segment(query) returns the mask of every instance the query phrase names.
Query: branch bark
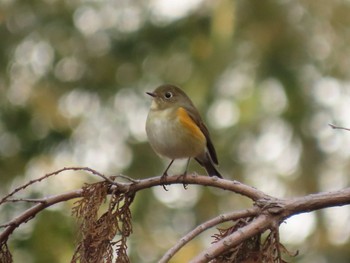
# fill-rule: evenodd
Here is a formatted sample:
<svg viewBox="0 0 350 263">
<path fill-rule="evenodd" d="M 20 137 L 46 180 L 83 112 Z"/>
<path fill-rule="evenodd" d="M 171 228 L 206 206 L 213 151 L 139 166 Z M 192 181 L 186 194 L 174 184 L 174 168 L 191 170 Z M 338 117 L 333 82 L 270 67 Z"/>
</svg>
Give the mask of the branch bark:
<svg viewBox="0 0 350 263">
<path fill-rule="evenodd" d="M 22 224 L 27 222 L 32 219 L 40 212 L 46 208 L 53 205 L 58 203 L 67 201 L 76 198 L 81 197 L 82 192 L 80 188 L 79 190 L 77 190 L 58 195 L 53 196 L 42 199 L 42 202 L 39 203 L 28 209 L 18 216 L 13 219 L 9 222 L 5 224 L 1 225 L 1 226 L 5 227 L 4 231 L 0 233 L 0 243 L 1 243 L 5 242 L 8 238 L 10 234 L 12 234 L 14 230 Z"/>
<path fill-rule="evenodd" d="M 189 175 L 185 177 L 181 175 L 178 176 L 174 175 L 166 178 L 166 184 L 195 184 L 215 187 L 234 192 L 245 196 L 255 201 L 263 198 L 270 199 L 271 197 L 252 187 L 243 184 L 237 181 L 232 181 L 213 177 L 193 175 Z M 31 219 L 37 214 L 46 208 L 61 202 L 64 202 L 68 200 L 78 198 L 82 196 L 82 189 L 78 189 L 73 191 L 59 195 L 57 195 L 40 199 L 41 202 L 23 212 L 23 213 L 9 222 L 0 226 L 5 227 L 4 231 L 0 233 L 0 243 L 6 241 L 11 233 L 23 223 L 25 223 Z M 162 186 L 165 180 L 160 177 L 154 177 L 145 179 L 126 183 L 112 181 L 109 177 L 107 181 L 111 183 L 111 192 L 115 191 L 124 192 L 135 192 L 155 186 Z M 76 166 L 71 168 L 64 168 L 58 171 L 46 175 L 36 180 L 30 182 L 32 183 L 30 184 L 38 182 L 53 175 L 56 175 L 62 172 L 72 170 L 76 171 L 81 170 L 103 177 L 101 175 L 92 169 L 84 167 L 80 168 Z M 28 183 L 23 186 L 17 188 L 12 192 L 3 198 L 2 197 L 0 204 L 13 201 L 9 198 L 20 191 L 28 187 L 30 183 Z"/>
<path fill-rule="evenodd" d="M 234 211 L 217 217 L 207 221 L 202 224 L 183 237 L 179 242 L 166 252 L 159 262 L 163 263 L 168 261 L 186 244 L 205 230 L 225 221 L 234 220 L 238 218 L 255 217 L 248 224 L 228 236 L 213 244 L 204 251 L 195 257 L 191 262 L 195 263 L 202 262 L 208 262 L 228 250 L 259 233 L 263 233 L 266 229 L 276 229 L 282 221 L 290 217 L 297 214 L 309 212 L 328 207 L 339 206 L 350 204 L 350 188 L 336 191 L 313 194 L 301 197 L 286 199 L 276 198 L 266 194 L 250 186 L 234 181 L 205 176 L 192 175 L 182 176 L 168 176 L 164 183 L 164 178 L 156 177 L 139 180 L 129 179 L 123 175 L 122 179 L 129 182 L 119 182 L 114 180 L 121 176 L 111 177 L 107 177 L 99 173 L 92 169 L 84 167 L 72 167 L 59 170 L 32 181 L 18 188 L 0 200 L 0 205 L 10 202 L 26 202 L 33 203 L 33 206 L 7 223 L 0 225 L 4 229 L 0 234 L 0 244 L 4 244 L 16 228 L 34 218 L 37 214 L 46 208 L 55 204 L 69 200 L 82 197 L 83 190 L 79 189 L 53 196 L 38 199 L 12 198 L 15 194 L 35 183 L 62 172 L 72 170 L 77 171 L 81 170 L 95 175 L 107 181 L 110 186 L 110 193 L 128 193 L 133 194 L 141 190 L 165 184 L 194 184 L 214 187 L 239 194 L 245 196 L 253 201 L 253 207 L 240 211 Z"/>
<path fill-rule="evenodd" d="M 279 226 L 281 222 L 292 216 L 302 213 L 310 212 L 328 207 L 341 206 L 350 204 L 350 188 L 336 191 L 313 194 L 301 197 L 289 199 L 276 199 L 272 200 L 262 199 L 255 204 L 263 209 L 260 215 L 248 225 L 233 233 L 227 237 L 214 244 L 194 258 L 190 263 L 201 263 L 208 262 L 228 250 L 245 240 L 259 233 L 263 233 L 266 229 L 274 229 Z"/>
<path fill-rule="evenodd" d="M 219 224 L 225 222 L 239 219 L 253 216 L 257 215 L 260 210 L 257 206 L 252 208 L 239 211 L 234 211 L 230 213 L 224 214 L 216 217 L 198 226 L 190 232 L 180 239 L 180 240 L 177 244 L 167 251 L 164 255 L 160 260 L 159 263 L 165 263 L 169 261 L 175 254 L 177 252 L 190 241 L 197 236 L 206 230 Z"/>
<path fill-rule="evenodd" d="M 259 233 L 263 233 L 267 229 L 268 229 L 271 223 L 270 218 L 272 216 L 268 216 L 265 214 L 261 214 L 254 220 L 249 224 L 243 227 L 225 238 L 221 239 L 219 242 L 215 243 L 207 249 L 194 258 L 190 263 L 203 263 L 208 262 L 233 247 L 253 236 Z"/>
</svg>

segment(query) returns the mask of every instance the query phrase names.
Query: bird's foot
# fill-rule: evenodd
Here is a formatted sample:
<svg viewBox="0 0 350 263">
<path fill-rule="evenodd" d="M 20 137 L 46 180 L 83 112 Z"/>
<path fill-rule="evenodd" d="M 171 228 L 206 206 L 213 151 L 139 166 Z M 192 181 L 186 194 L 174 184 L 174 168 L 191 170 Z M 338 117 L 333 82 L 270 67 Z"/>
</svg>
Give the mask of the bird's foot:
<svg viewBox="0 0 350 263">
<path fill-rule="evenodd" d="M 178 177 L 178 179 L 185 179 L 187 175 L 187 171 L 185 172 Z M 188 187 L 188 184 L 184 183 L 183 182 L 183 186 L 186 191 Z"/>
<path fill-rule="evenodd" d="M 167 181 L 166 179 L 168 175 L 165 171 L 161 177 L 161 182 L 162 186 L 165 191 L 169 191 L 168 190 L 166 187 L 166 182 L 167 184 L 166 180 Z"/>
</svg>

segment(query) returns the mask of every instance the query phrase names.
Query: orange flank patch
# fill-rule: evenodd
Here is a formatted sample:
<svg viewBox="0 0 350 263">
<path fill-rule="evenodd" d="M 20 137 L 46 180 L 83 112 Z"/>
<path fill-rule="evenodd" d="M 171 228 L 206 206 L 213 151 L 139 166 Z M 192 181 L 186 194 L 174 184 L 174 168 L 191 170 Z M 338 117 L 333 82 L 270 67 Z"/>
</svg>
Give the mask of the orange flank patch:
<svg viewBox="0 0 350 263">
<path fill-rule="evenodd" d="M 204 142 L 206 141 L 206 139 L 204 135 L 200 129 L 190 116 L 189 116 L 187 112 L 183 107 L 179 107 L 179 108 L 177 111 L 177 117 L 178 117 L 180 122 L 184 127 L 184 128 L 188 129 L 191 134 L 195 137 Z"/>
</svg>

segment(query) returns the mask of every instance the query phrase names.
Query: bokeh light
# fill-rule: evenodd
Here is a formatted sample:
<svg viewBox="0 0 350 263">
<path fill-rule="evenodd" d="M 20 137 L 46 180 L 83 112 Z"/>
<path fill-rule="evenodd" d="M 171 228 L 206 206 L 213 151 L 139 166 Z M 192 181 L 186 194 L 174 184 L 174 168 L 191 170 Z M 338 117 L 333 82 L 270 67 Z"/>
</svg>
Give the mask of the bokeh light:
<svg viewBox="0 0 350 263">
<path fill-rule="evenodd" d="M 144 92 L 153 90 L 162 83 L 172 83 L 180 86 L 191 96 L 209 129 L 219 157 L 221 173 L 227 178 L 241 181 L 277 197 L 285 198 L 344 188 L 349 185 L 350 135 L 348 131 L 331 129 L 328 123 L 350 128 L 349 39 L 349 1 L 247 1 L 163 0 L 139 1 L 135 0 L 33 1 L 21 1 L 5 0 L 0 2 L 1 48 L 0 53 L 0 191 L 3 195 L 20 184 L 66 166 L 87 166 L 107 175 L 125 174 L 135 179 L 160 175 L 168 161 L 157 156 L 148 144 L 144 126 L 151 100 Z M 169 186 L 169 192 L 157 187 L 137 198 L 133 207 L 134 233 L 130 240 L 129 252 L 133 262 L 156 262 L 162 253 L 193 227 L 227 209 L 239 209 L 251 204 L 247 200 L 203 187 L 191 186 L 185 191 L 181 185 Z M 347 225 L 350 209 L 341 207 L 289 218 L 281 227 L 281 239 L 293 248 L 303 247 L 295 262 L 335 262 L 335 258 L 341 262 L 348 262 L 350 257 L 348 246 L 350 232 Z M 31 221 L 14 235 L 12 244 L 16 261 L 37 262 L 68 262 L 75 245 L 67 233 L 52 226 L 54 233 Z M 81 187 L 82 183 L 99 180 L 84 173 L 68 173 L 35 185 L 24 193 L 30 196 L 45 196 Z M 53 236 L 63 238 L 61 257 L 40 253 L 40 249 L 33 247 L 37 231 L 44 233 L 41 240 L 48 240 Z M 175 262 L 186 262 L 210 242 L 213 231 L 203 235 L 180 254 Z M 60 213 L 69 225 L 71 205 L 52 207 L 49 212 Z M 17 215 L 23 209 L 24 205 L 0 210 L 6 219 Z M 170 174 L 182 173 L 186 161 L 177 161 Z M 189 171 L 203 174 L 204 170 L 193 161 Z"/>
</svg>

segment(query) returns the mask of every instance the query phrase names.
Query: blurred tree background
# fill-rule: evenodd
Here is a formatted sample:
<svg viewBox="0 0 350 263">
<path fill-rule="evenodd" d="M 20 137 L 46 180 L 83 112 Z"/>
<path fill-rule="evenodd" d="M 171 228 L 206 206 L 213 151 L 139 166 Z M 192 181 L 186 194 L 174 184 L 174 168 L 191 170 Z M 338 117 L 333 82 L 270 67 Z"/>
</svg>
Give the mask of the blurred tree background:
<svg viewBox="0 0 350 263">
<path fill-rule="evenodd" d="M 192 98 L 206 120 L 218 152 L 221 173 L 227 178 L 236 179 L 278 197 L 289 197 L 343 188 L 349 185 L 350 133 L 331 129 L 327 123 L 350 127 L 350 2 L 346 0 L 247 0 L 176 0 L 105 0 L 0 0 L 0 192 L 2 196 L 19 184 L 66 166 L 88 166 L 108 175 L 122 173 L 136 179 L 160 175 L 167 163 L 154 154 L 147 142 L 144 129 L 150 98 L 144 94 L 163 82 L 180 85 Z M 132 262 L 154 262 L 185 233 L 201 222 L 221 213 L 252 205 L 249 201 L 239 196 L 190 185 L 187 191 L 180 186 L 170 186 L 167 193 L 160 187 L 138 194 L 133 205 L 134 232 L 128 244 Z M 300 255 L 291 261 L 307 263 L 350 262 L 350 207 L 341 207 L 293 217 L 281 226 L 282 241 L 291 250 L 298 249 Z M 52 207 L 14 233 L 10 243 L 15 262 L 69 262 L 74 250 L 76 226 L 70 215 L 71 204 Z M 35 197 L 59 193 L 80 187 L 84 182 L 96 180 L 84 174 L 68 173 L 30 187 L 25 197 Z M 174 262 L 186 262 L 212 241 L 207 232 L 180 251 Z M 0 208 L 0 222 L 5 222 L 29 205 L 17 203 Z M 183 171 L 185 162 L 177 161 L 171 173 Z M 203 170 L 193 161 L 189 170 L 204 174 Z"/>
</svg>

